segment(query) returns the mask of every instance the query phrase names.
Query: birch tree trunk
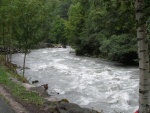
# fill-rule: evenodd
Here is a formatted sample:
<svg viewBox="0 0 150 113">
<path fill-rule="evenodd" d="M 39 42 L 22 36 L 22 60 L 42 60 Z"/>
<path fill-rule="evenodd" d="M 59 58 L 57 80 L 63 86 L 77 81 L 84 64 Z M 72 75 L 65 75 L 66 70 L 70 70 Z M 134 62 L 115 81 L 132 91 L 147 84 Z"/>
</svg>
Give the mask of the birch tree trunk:
<svg viewBox="0 0 150 113">
<path fill-rule="evenodd" d="M 136 18 L 138 25 L 137 23 L 138 28 L 137 26 L 137 32 L 138 48 L 139 64 L 140 79 L 139 82 L 139 113 L 149 113 L 149 106 L 150 108 L 149 99 L 149 93 L 150 85 L 149 80 L 150 82 L 149 64 L 148 46 L 147 32 L 146 19 L 145 21 L 143 13 L 144 11 L 144 0 L 136 0 L 135 2 Z"/>
</svg>

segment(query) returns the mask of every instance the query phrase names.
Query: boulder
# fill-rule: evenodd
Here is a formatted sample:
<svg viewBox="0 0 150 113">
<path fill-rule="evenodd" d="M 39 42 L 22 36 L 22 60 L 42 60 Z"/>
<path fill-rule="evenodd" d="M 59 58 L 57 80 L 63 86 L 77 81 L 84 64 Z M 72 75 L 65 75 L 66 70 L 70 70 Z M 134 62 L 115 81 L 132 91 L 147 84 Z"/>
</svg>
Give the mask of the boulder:
<svg viewBox="0 0 150 113">
<path fill-rule="evenodd" d="M 73 103 L 65 102 L 61 102 L 57 105 L 56 110 L 60 113 L 100 113 L 96 111 L 88 108 L 82 108 L 78 105 Z"/>
<path fill-rule="evenodd" d="M 32 84 L 40 82 L 38 80 L 34 80 L 33 82 L 32 80 Z"/>
<path fill-rule="evenodd" d="M 68 113 L 68 112 L 62 109 L 61 109 L 57 112 L 62 113 Z"/>
<path fill-rule="evenodd" d="M 97 111 L 89 109 L 90 108 L 72 108 L 68 110 L 67 109 L 67 113 L 99 113 Z"/>
<path fill-rule="evenodd" d="M 47 47 L 52 48 L 55 46 L 50 43 L 47 43 Z"/>
<path fill-rule="evenodd" d="M 22 83 L 22 84 L 27 90 L 31 90 L 31 88 L 36 87 L 34 85 L 27 83 Z"/>
<path fill-rule="evenodd" d="M 42 42 L 38 44 L 38 48 L 46 48 L 47 46 L 47 44 L 46 43 L 42 43 Z"/>
<path fill-rule="evenodd" d="M 62 45 L 63 48 L 66 48 L 66 45 Z"/>
<path fill-rule="evenodd" d="M 63 99 L 58 102 L 62 103 L 60 102 L 65 102 L 69 103 L 70 102 L 66 99 Z"/>
<path fill-rule="evenodd" d="M 57 48 L 62 48 L 62 45 L 60 44 L 58 44 L 53 47 Z"/>
<path fill-rule="evenodd" d="M 67 109 L 74 108 L 80 108 L 80 106 L 74 103 L 62 102 L 60 103 L 56 106 L 60 109 L 69 110 Z"/>
<path fill-rule="evenodd" d="M 72 50 L 68 53 L 76 53 L 74 52 L 76 51 Z"/>
<path fill-rule="evenodd" d="M 49 97 L 50 96 L 43 86 L 39 86 L 35 87 L 32 87 L 28 90 L 30 90 L 37 93 L 41 96 L 45 97 Z"/>
<path fill-rule="evenodd" d="M 50 102 L 57 102 L 61 100 L 56 97 L 52 96 L 51 96 L 47 98 L 44 98 Z"/>
</svg>

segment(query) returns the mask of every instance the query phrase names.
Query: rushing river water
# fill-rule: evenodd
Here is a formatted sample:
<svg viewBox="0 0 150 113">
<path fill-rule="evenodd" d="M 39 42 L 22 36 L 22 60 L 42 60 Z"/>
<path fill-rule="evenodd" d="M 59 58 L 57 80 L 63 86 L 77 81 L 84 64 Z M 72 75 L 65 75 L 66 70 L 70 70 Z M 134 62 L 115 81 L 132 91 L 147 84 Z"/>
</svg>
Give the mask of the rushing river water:
<svg viewBox="0 0 150 113">
<path fill-rule="evenodd" d="M 47 83 L 49 86 L 48 92 L 50 93 L 54 91 L 59 92 L 61 98 L 67 98 L 71 102 L 76 103 L 83 107 L 87 107 L 95 109 L 99 111 L 103 109 L 104 113 L 117 113 L 114 111 L 125 113 L 133 113 L 138 107 L 138 80 L 139 82 L 138 67 L 128 67 L 118 66 L 114 63 L 105 61 L 97 58 L 82 57 L 76 56 L 72 53 L 68 52 L 72 49 L 68 47 L 67 49 L 59 48 L 40 49 L 33 51 L 27 56 L 26 63 L 26 67 L 28 67 L 31 69 L 26 69 L 25 76 L 30 81 L 37 80 L 41 81 L 36 85 L 39 85 Z M 13 62 L 22 67 L 23 61 L 23 54 L 13 54 Z M 18 73 L 22 73 L 20 69 L 18 69 Z"/>
</svg>

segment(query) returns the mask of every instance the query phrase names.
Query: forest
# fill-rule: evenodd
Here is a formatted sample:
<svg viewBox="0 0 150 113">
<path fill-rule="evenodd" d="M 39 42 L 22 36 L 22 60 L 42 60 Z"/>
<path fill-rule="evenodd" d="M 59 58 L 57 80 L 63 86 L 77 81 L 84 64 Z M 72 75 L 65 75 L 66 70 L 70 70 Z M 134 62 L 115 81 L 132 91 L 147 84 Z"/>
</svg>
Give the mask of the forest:
<svg viewBox="0 0 150 113">
<path fill-rule="evenodd" d="M 28 53 L 30 49 L 34 49 L 39 42 L 56 43 L 64 45 L 69 45 L 76 50 L 76 55 L 83 55 L 99 57 L 129 65 L 137 63 L 137 49 L 136 28 L 135 13 L 134 4 L 135 0 L 41 0 L 0 0 L 0 45 L 1 49 L 7 50 L 7 52 L 2 52 L 6 55 L 10 54 L 11 48 L 17 48 L 23 50 L 23 52 Z M 150 29 L 149 23 L 150 19 L 148 16 L 149 15 L 148 8 L 150 1 L 146 0 L 146 11 L 145 16 L 147 20 L 148 32 Z M 7 57 L 6 60 L 10 60 Z"/>
<path fill-rule="evenodd" d="M 11 64 L 11 60 L 12 54 L 16 52 L 20 52 L 24 53 L 23 75 L 24 77 L 25 63 L 26 55 L 31 51 L 29 50 L 37 49 L 40 43 L 53 44 L 60 44 L 65 47 L 67 45 L 72 47 L 75 51 L 76 55 L 83 56 L 87 56 L 101 58 L 121 63 L 127 65 L 137 65 L 139 62 L 139 77 L 137 81 L 139 81 L 139 113 L 149 113 L 150 106 L 149 101 L 150 74 L 149 61 L 149 53 L 148 46 L 150 47 L 147 39 L 150 39 L 150 0 L 0 0 L 0 61 L 4 61 L 6 65 L 12 65 L 17 68 L 17 65 Z M 112 71 L 108 69 L 107 71 Z M 3 78 L 7 76 L 2 76 Z"/>
</svg>

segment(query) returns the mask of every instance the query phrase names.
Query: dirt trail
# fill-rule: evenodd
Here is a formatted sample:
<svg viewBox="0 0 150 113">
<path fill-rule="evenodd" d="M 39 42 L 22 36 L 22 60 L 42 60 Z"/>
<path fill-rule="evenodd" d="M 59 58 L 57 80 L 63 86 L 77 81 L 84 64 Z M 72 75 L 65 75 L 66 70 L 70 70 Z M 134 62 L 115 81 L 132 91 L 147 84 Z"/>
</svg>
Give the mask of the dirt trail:
<svg viewBox="0 0 150 113">
<path fill-rule="evenodd" d="M 5 101 L 9 101 L 8 102 L 11 107 L 15 112 L 16 113 L 29 113 L 24 107 L 13 99 L 10 93 L 8 93 L 8 92 L 1 84 L 0 86 L 0 94 L 7 100 Z M 13 113 L 13 112 L 12 111 L 12 113 Z"/>
<path fill-rule="evenodd" d="M 13 109 L 12 111 L 12 109 L 2 96 L 0 94 L 0 113 L 15 113 Z"/>
</svg>

